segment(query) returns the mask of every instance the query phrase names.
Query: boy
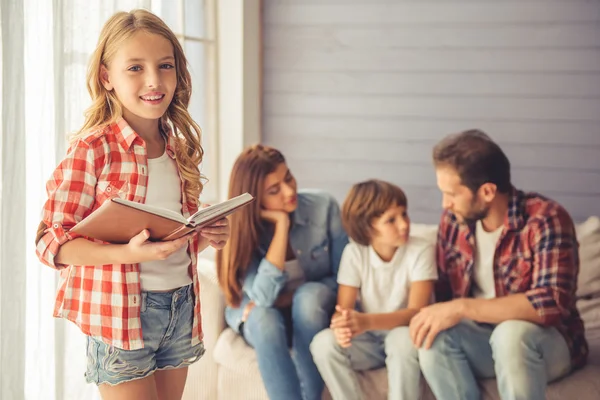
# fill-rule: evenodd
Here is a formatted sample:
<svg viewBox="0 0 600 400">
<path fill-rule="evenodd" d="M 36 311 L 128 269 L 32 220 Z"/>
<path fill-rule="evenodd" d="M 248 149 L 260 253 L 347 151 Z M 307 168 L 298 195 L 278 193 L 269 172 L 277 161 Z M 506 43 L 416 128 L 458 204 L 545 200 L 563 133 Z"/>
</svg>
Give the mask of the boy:
<svg viewBox="0 0 600 400">
<path fill-rule="evenodd" d="M 361 392 L 355 371 L 369 370 L 387 366 L 390 399 L 418 399 L 420 395 L 420 371 L 417 352 L 411 341 L 408 325 L 414 314 L 431 302 L 434 283 L 437 277 L 433 245 L 423 240 L 409 236 L 410 221 L 407 212 L 407 200 L 403 191 L 393 184 L 376 180 L 369 180 L 353 186 L 343 205 L 342 221 L 351 241 L 344 250 L 341 261 L 338 276 L 339 289 L 336 310 L 331 322 L 331 328 L 321 331 L 313 340 L 310 347 L 314 360 L 334 399 L 352 400 L 361 398 Z"/>
</svg>

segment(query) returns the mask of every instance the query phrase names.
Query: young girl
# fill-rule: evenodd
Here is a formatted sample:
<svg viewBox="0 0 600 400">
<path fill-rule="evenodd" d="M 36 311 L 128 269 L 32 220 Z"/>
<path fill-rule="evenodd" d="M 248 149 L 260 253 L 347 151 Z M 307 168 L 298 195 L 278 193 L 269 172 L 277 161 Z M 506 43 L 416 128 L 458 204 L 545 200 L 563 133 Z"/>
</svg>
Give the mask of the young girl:
<svg viewBox="0 0 600 400">
<path fill-rule="evenodd" d="M 199 167 L 203 154 L 200 142 L 200 129 L 187 112 L 191 91 L 191 82 L 182 48 L 172 31 L 155 15 L 143 10 L 135 10 L 130 13 L 120 12 L 111 17 L 104 26 L 96 49 L 91 58 L 87 80 L 93 103 L 87 111 L 84 127 L 73 137 L 66 158 L 58 165 L 47 185 L 48 195 L 37 240 L 37 254 L 43 263 L 60 270 L 62 275 L 53 315 L 74 321 L 88 337 L 86 379 L 99 385 L 103 399 L 181 399 L 188 366 L 200 358 L 203 352 L 198 280 L 196 269 L 197 253 L 210 245 L 221 249 L 229 236 L 229 225 L 225 219 L 197 233 L 170 242 L 149 242 L 147 230 L 142 231 L 125 245 L 107 244 L 69 233 L 69 229 L 114 196 L 170 209 L 187 217 L 197 210 L 202 189 Z"/>
<path fill-rule="evenodd" d="M 270 399 L 305 400 L 321 399 L 324 385 L 310 354 L 309 345 L 315 334 L 328 326 L 335 304 L 337 285 L 335 280 L 342 251 L 347 242 L 347 237 L 342 227 L 337 203 L 331 196 L 319 191 L 297 191 L 296 181 L 280 152 L 267 146 L 257 145 L 245 150 L 237 159 L 232 170 L 229 191 L 231 197 L 248 191 L 257 199 L 254 203 L 231 216 L 231 223 L 238 227 L 225 247 L 217 256 L 218 276 L 227 303 L 226 321 L 233 330 L 241 334 L 256 351 L 260 372 Z M 290 340 L 294 358 L 290 355 L 288 339 Z"/>
<path fill-rule="evenodd" d="M 336 312 L 331 321 L 331 328 L 317 334 L 310 347 L 315 361 L 334 399 L 350 400 L 363 398 L 355 372 L 387 366 L 390 399 L 414 400 L 420 398 L 420 370 L 417 355 L 409 334 L 408 325 L 412 317 L 423 307 L 430 303 L 437 274 L 433 245 L 409 235 L 410 222 L 408 217 L 406 196 L 400 188 L 387 182 L 372 180 L 353 185 L 343 205 L 342 212 L 342 221 L 352 241 L 344 249 L 338 275 L 339 290 Z"/>
</svg>

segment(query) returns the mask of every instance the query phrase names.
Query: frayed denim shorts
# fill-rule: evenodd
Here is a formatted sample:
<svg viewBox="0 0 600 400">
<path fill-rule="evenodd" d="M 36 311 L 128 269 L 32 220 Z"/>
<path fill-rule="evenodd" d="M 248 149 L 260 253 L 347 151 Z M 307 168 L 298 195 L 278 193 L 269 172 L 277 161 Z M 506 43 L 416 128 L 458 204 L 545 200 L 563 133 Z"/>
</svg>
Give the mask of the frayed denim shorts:
<svg viewBox="0 0 600 400">
<path fill-rule="evenodd" d="M 204 347 L 202 342 L 195 346 L 191 346 L 194 309 L 194 297 L 192 284 L 169 292 L 142 292 L 141 315 L 142 331 L 144 348 L 135 350 L 125 350 L 110 346 L 95 338 L 87 336 L 87 370 L 85 375 L 88 383 L 115 385 L 126 382 L 147 377 L 157 370 L 172 369 L 186 367 L 199 360 L 204 353 Z"/>
</svg>

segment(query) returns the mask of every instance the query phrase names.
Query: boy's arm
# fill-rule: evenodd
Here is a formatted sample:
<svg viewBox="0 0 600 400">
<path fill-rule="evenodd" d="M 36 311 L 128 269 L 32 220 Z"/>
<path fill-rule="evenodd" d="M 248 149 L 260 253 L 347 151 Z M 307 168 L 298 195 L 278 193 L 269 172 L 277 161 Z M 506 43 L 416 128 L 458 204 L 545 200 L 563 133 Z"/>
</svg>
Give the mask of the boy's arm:
<svg viewBox="0 0 600 400">
<path fill-rule="evenodd" d="M 358 295 L 359 288 L 351 286 L 340 284 L 339 287 L 337 299 L 337 305 L 344 309 L 354 309 Z"/>
<path fill-rule="evenodd" d="M 399 326 L 408 326 L 411 319 L 422 308 L 429 304 L 434 288 L 434 280 L 422 281 L 413 282 L 410 287 L 409 300 L 407 308 L 390 313 L 368 314 L 364 314 L 366 321 L 367 330 L 389 330 Z"/>
</svg>

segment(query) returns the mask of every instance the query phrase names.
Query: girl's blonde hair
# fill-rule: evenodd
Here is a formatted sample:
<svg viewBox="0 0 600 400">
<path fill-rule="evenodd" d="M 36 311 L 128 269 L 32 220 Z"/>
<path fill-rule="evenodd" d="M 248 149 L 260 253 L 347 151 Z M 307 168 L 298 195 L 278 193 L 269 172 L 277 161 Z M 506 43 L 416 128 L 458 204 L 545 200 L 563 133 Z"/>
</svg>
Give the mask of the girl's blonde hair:
<svg viewBox="0 0 600 400">
<path fill-rule="evenodd" d="M 140 31 L 162 36 L 170 42 L 173 47 L 177 80 L 177 86 L 171 103 L 159 122 L 161 131 L 167 132 L 171 126 L 176 140 L 175 150 L 178 167 L 184 182 L 184 189 L 188 203 L 195 207 L 199 202 L 199 197 L 203 187 L 199 166 L 203 157 L 203 150 L 201 144 L 201 129 L 192 119 L 187 109 L 190 101 L 192 90 L 191 77 L 187 67 L 187 61 L 180 43 L 174 34 L 160 18 L 148 11 L 140 9 L 129 12 L 117 12 L 105 24 L 102 30 L 95 50 L 90 59 L 87 75 L 87 88 L 93 103 L 85 112 L 85 121 L 83 127 L 70 138 L 71 144 L 94 130 L 116 122 L 122 115 L 122 107 L 114 92 L 104 89 L 101 78 L 101 65 L 107 66 L 123 42 L 127 40 Z"/>
</svg>

